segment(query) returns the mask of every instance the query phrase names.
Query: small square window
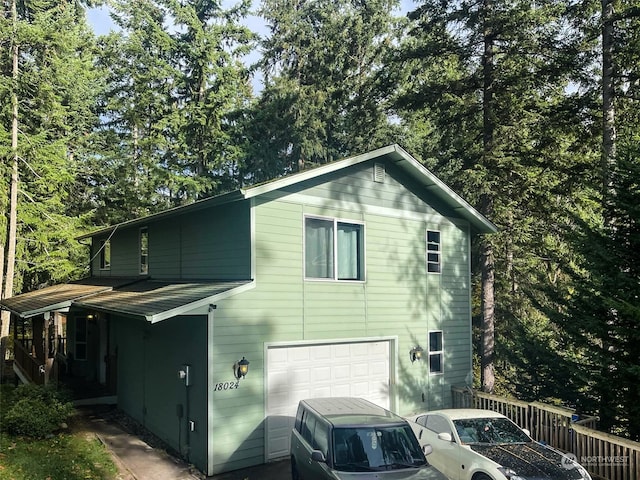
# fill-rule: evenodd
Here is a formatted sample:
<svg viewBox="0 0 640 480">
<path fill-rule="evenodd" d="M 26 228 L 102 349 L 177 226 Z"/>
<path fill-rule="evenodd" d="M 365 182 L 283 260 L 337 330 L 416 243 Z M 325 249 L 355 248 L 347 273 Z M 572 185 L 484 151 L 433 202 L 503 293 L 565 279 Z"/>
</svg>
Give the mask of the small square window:
<svg viewBox="0 0 640 480">
<path fill-rule="evenodd" d="M 426 244 L 427 273 L 441 273 L 441 236 L 439 231 L 427 230 Z"/>
<path fill-rule="evenodd" d="M 442 374 L 444 371 L 444 367 L 443 363 L 444 359 L 443 338 L 443 331 L 430 331 L 429 334 L 429 370 L 430 374 Z"/>
</svg>

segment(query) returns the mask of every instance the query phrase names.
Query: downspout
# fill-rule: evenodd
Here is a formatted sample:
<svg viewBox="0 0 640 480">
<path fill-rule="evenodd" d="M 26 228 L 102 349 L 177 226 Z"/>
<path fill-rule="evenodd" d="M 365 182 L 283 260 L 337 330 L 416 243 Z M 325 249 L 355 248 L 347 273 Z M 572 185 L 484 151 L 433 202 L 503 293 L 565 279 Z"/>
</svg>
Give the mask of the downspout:
<svg viewBox="0 0 640 480">
<path fill-rule="evenodd" d="M 216 305 L 213 304 L 209 305 L 207 319 L 207 402 L 206 406 L 207 414 L 206 434 L 207 442 L 207 476 L 213 476 L 214 472 L 214 448 L 211 431 L 213 423 L 213 410 L 212 406 L 213 398 L 212 394 L 213 390 L 214 376 L 213 362 L 214 348 L 214 314 L 216 309 Z"/>
</svg>

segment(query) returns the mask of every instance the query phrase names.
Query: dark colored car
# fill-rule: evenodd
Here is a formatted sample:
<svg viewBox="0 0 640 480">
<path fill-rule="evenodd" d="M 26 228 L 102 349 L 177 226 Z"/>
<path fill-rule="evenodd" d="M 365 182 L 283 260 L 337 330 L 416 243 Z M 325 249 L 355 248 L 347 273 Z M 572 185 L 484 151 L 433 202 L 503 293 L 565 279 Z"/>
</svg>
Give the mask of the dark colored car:
<svg viewBox="0 0 640 480">
<path fill-rule="evenodd" d="M 295 425 L 291 438 L 291 467 L 293 480 L 355 479 L 362 480 L 447 480 L 442 474 L 427 462 L 425 454 L 430 452 L 429 447 L 421 448 L 409 424 L 401 417 L 364 399 L 340 397 L 303 400 L 299 404 Z"/>
</svg>

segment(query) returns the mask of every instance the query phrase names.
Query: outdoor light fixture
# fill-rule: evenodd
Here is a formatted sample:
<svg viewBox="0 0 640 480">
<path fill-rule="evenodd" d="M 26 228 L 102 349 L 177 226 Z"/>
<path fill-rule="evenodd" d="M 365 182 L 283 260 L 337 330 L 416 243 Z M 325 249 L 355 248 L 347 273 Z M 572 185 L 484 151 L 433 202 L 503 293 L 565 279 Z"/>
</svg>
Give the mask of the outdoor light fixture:
<svg viewBox="0 0 640 480">
<path fill-rule="evenodd" d="M 419 346 L 415 346 L 417 347 L 412 348 L 409 353 L 410 355 L 410 359 L 412 363 L 416 361 L 416 360 L 420 361 L 422 357 L 423 349 Z"/>
<path fill-rule="evenodd" d="M 248 374 L 249 366 L 250 362 L 243 356 L 241 360 L 240 360 L 234 364 L 234 374 L 237 379 L 239 379 L 246 376 L 247 372 Z"/>
</svg>

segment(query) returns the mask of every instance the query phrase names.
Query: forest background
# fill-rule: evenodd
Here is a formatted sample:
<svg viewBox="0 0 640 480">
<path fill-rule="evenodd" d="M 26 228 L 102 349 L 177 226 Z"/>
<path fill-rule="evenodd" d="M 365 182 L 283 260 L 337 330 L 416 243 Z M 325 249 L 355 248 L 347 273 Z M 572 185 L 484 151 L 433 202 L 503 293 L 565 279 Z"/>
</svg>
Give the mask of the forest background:
<svg viewBox="0 0 640 480">
<path fill-rule="evenodd" d="M 420 0 L 404 15 L 397 0 L 264 0 L 260 3 L 202 0 L 1 0 L 0 31 L 0 261 L 3 298 L 88 275 L 88 250 L 74 238 L 86 232 L 394 143 L 401 145 L 496 224 L 500 232 L 475 240 L 473 252 L 474 346 L 478 388 L 522 399 L 551 402 L 600 416 L 601 429 L 638 440 L 640 436 L 640 116 L 640 0 Z M 117 29 L 96 37 L 87 21 L 87 9 L 107 5 Z M 265 28 L 261 37 L 246 26 L 250 14 L 260 18 Z M 8 335 L 9 319 L 3 315 L 2 336 Z"/>
</svg>

